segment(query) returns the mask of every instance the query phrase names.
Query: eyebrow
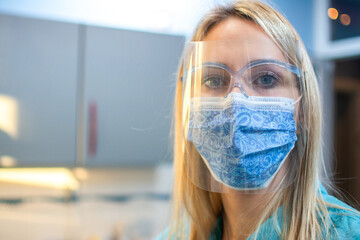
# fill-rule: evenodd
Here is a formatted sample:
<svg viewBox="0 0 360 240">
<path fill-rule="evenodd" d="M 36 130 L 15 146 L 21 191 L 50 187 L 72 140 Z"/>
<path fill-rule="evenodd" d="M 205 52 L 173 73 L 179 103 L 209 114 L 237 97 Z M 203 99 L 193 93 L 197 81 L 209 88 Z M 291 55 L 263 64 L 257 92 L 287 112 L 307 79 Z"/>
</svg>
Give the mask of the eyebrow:
<svg viewBox="0 0 360 240">
<path fill-rule="evenodd" d="M 280 61 L 276 59 L 272 58 L 264 58 L 262 59 L 255 59 L 250 61 L 245 65 L 240 68 L 241 69 L 235 70 L 231 69 L 229 66 L 221 62 L 204 62 L 202 65 L 202 66 L 207 65 L 215 65 L 231 71 L 239 71 L 245 68 L 250 67 L 256 66 L 258 64 L 276 64 L 286 68 L 297 75 L 298 77 L 302 74 L 301 73 L 298 67 L 294 65 L 287 62 Z"/>
<path fill-rule="evenodd" d="M 250 65 L 254 63 L 261 62 L 284 62 L 278 59 L 272 58 L 257 58 L 252 60 L 251 60 L 244 65 L 245 66 Z M 209 61 L 207 62 L 203 62 L 206 63 L 214 63 L 226 66 L 229 66 L 223 62 L 219 61 Z M 285 61 L 284 63 L 286 63 Z"/>
<path fill-rule="evenodd" d="M 265 62 L 269 62 L 286 63 L 274 58 L 256 58 L 258 59 L 254 59 L 248 62 L 243 66 L 239 69 L 245 68 L 244 67 L 252 65 L 258 63 Z M 219 61 L 206 61 L 208 62 L 203 62 L 202 66 L 205 65 L 210 65 L 212 64 L 223 67 L 226 69 L 231 69 L 232 71 L 236 71 L 238 70 L 234 70 L 228 66 L 228 65 L 223 62 Z"/>
<path fill-rule="evenodd" d="M 256 59 L 252 60 L 246 64 L 248 65 L 259 62 L 268 62 L 266 61 L 273 62 L 284 62 L 274 58 L 258 58 L 260 59 Z"/>
<path fill-rule="evenodd" d="M 209 65 L 216 65 L 224 68 L 225 69 L 232 71 L 239 71 L 244 68 L 246 67 L 250 67 L 257 64 L 258 63 L 273 63 L 278 64 L 281 66 L 285 67 L 289 70 L 294 73 L 299 77 L 301 77 L 302 74 L 299 68 L 296 66 L 290 63 L 281 61 L 273 58 L 261 58 L 259 59 L 255 59 L 248 62 L 248 63 L 238 70 L 233 70 L 227 65 L 221 62 L 213 61 L 204 62 L 201 66 L 195 67 L 193 68 L 193 72 L 195 69 L 202 68 L 200 67 L 208 64 Z M 180 77 L 181 81 L 183 81 L 183 76 Z"/>
</svg>

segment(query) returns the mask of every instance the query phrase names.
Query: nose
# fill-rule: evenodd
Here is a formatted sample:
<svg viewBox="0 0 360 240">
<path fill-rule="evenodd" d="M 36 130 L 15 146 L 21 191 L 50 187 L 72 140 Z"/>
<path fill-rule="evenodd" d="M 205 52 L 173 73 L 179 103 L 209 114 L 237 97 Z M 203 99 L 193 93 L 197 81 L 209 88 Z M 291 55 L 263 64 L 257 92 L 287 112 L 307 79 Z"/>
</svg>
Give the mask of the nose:
<svg viewBox="0 0 360 240">
<path fill-rule="evenodd" d="M 240 93 L 247 97 L 248 97 L 248 96 L 244 90 L 244 89 L 240 83 L 235 83 L 231 85 L 229 90 L 228 91 L 228 92 L 225 97 L 227 97 L 229 94 L 234 92 L 235 93 Z"/>
<path fill-rule="evenodd" d="M 234 83 L 236 84 L 231 85 L 229 92 L 235 92 L 242 93 L 242 86 L 238 83 Z"/>
</svg>

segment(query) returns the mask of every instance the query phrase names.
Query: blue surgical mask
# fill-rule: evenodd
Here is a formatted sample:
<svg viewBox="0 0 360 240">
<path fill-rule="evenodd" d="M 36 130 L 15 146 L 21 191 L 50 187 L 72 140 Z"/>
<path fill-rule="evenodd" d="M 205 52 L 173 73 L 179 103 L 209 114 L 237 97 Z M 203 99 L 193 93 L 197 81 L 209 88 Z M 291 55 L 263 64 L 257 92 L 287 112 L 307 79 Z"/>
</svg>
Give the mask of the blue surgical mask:
<svg viewBox="0 0 360 240">
<path fill-rule="evenodd" d="M 295 101 L 293 99 L 280 97 L 246 97 L 239 93 L 232 93 L 225 98 L 193 98 L 191 101 L 191 107 L 189 125 L 189 129 L 187 139 L 193 143 L 205 162 L 213 178 L 225 185 L 234 189 L 241 190 L 250 190 L 261 189 L 267 187 L 277 173 L 294 146 L 297 139 L 295 132 L 296 130 L 296 124 L 294 118 Z"/>
</svg>

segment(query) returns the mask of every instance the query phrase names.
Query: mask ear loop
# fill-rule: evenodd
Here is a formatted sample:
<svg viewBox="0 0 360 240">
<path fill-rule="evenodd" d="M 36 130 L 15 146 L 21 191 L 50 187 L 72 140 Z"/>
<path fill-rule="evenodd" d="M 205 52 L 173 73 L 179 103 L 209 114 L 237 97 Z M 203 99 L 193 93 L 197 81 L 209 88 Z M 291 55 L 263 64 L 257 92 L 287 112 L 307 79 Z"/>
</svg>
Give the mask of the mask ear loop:
<svg viewBox="0 0 360 240">
<path fill-rule="evenodd" d="M 303 95 L 299 96 L 299 98 L 292 103 L 295 105 L 301 100 L 302 96 Z"/>
</svg>

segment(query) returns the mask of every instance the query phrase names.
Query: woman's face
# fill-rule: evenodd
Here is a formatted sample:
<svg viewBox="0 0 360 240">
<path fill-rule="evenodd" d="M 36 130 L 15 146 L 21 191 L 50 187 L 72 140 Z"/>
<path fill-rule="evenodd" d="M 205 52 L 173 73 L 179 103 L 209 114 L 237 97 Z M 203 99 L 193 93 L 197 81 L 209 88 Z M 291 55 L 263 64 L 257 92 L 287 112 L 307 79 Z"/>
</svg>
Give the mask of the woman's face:
<svg viewBox="0 0 360 240">
<path fill-rule="evenodd" d="M 287 60 L 282 52 L 269 36 L 264 31 L 262 28 L 251 21 L 231 17 L 217 24 L 208 32 L 203 41 L 208 41 L 227 42 L 230 44 L 220 44 L 208 51 L 204 51 L 201 61 L 208 62 L 206 61 L 219 62 L 225 65 L 234 71 L 238 71 L 251 62 L 262 60 L 273 60 L 281 62 L 287 62 Z M 280 184 L 287 172 L 288 166 L 290 159 L 287 159 L 279 170 L 269 187 L 274 188 Z M 296 79 L 293 79 L 294 83 L 288 90 L 273 97 L 287 97 L 296 100 L 299 98 L 299 92 L 297 88 Z M 297 118 L 299 109 L 299 104 L 296 104 L 294 120 L 298 123 L 299 122 Z M 230 92 L 241 92 L 240 87 L 233 87 Z M 233 192 L 230 188 L 228 192 Z"/>
</svg>

